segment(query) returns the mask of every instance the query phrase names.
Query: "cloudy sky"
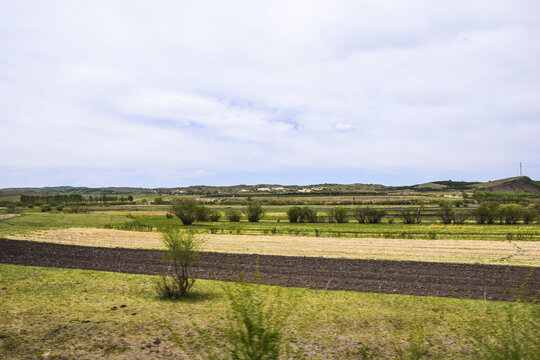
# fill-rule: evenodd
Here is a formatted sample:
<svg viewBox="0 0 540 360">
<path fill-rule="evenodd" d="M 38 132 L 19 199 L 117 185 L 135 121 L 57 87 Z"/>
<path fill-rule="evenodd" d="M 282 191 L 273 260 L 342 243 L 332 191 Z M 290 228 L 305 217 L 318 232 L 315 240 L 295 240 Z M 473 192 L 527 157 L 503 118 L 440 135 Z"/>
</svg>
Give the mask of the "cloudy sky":
<svg viewBox="0 0 540 360">
<path fill-rule="evenodd" d="M 183 1 L 0 1 L 0 187 L 72 185 L 77 186 L 163 186 L 249 184 L 263 183 L 304 184 L 329 182 L 401 185 L 437 180 L 487 180 L 518 175 L 521 160 L 525 175 L 540 180 L 540 1 L 486 1 Z"/>
</svg>

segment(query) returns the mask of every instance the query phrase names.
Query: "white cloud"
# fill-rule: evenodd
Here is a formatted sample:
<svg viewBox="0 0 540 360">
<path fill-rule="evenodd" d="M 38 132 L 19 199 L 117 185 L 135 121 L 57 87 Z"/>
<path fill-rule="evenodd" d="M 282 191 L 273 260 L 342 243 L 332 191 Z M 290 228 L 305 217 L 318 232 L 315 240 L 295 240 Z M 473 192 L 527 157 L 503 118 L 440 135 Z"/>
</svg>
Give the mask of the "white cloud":
<svg viewBox="0 0 540 360">
<path fill-rule="evenodd" d="M 195 3 L 166 1 L 151 5 L 143 2 L 52 2 L 40 3 L 3 2 L 0 6 L 0 121 L 3 137 L 0 147 L 0 169 L 5 173 L 0 186 L 16 186 L 31 169 L 45 169 L 32 179 L 44 185 L 53 180 L 46 169 L 72 174 L 66 181 L 83 181 L 90 172 L 72 169 L 90 169 L 106 182 L 136 181 L 141 177 L 158 186 L 167 177 L 169 185 L 199 171 L 213 173 L 217 183 L 224 172 L 265 171 L 279 173 L 301 168 L 335 169 L 358 169 L 367 173 L 402 171 L 405 176 L 436 168 L 446 179 L 458 174 L 506 176 L 511 164 L 524 160 L 530 176 L 539 178 L 540 99 L 540 51 L 538 18 L 540 7 L 535 1 L 463 2 L 396 1 L 214 2 Z"/>
</svg>

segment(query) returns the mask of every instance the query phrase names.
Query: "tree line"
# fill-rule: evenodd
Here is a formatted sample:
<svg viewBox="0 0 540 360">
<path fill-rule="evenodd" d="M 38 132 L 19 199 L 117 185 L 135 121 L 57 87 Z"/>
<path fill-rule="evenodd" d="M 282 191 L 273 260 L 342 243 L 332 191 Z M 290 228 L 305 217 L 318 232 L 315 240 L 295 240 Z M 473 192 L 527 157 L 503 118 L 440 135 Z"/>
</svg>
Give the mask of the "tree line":
<svg viewBox="0 0 540 360">
<path fill-rule="evenodd" d="M 443 224 L 463 224 L 472 217 L 479 224 L 516 224 L 521 223 L 530 224 L 538 219 L 538 213 L 535 209 L 516 204 L 500 204 L 496 202 L 484 202 L 475 210 L 459 209 L 457 205 L 450 202 L 442 202 L 435 214 Z M 351 209 L 341 206 L 334 207 L 327 210 L 324 215 L 319 215 L 316 209 L 306 206 L 292 206 L 286 212 L 289 223 L 320 223 L 325 222 L 346 223 L 353 219 L 362 224 L 374 224 L 381 223 L 386 216 L 388 223 L 393 223 L 395 217 L 389 215 L 385 209 L 372 207 L 356 207 Z M 171 211 L 166 216 L 170 218 L 177 216 L 184 225 L 190 225 L 197 221 L 205 221 L 218 222 L 222 215 L 219 210 L 210 208 L 194 199 L 180 198 L 172 201 Z M 257 222 L 265 215 L 266 211 L 260 203 L 253 202 L 242 210 L 238 209 L 225 209 L 224 214 L 230 222 L 239 222 L 243 213 L 249 222 Z M 397 217 L 401 219 L 404 224 L 420 224 L 422 219 L 422 206 L 414 207 L 410 206 L 399 211 Z"/>
<path fill-rule="evenodd" d="M 53 206 L 57 206 L 63 204 L 78 204 L 101 203 L 126 203 L 133 202 L 133 196 L 99 195 L 85 197 L 79 194 L 70 194 L 66 195 L 21 195 L 20 200 L 21 205 L 26 206 L 39 206 L 47 204 Z"/>
</svg>

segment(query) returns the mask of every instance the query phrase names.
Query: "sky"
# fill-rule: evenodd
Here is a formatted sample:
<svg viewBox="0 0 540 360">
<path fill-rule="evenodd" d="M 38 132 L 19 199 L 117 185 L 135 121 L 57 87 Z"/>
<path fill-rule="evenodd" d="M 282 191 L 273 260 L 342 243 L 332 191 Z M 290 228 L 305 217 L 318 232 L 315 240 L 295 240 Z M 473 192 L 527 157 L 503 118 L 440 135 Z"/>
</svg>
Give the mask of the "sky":
<svg viewBox="0 0 540 360">
<path fill-rule="evenodd" d="M 519 175 L 519 163 L 523 162 L 523 174 L 540 181 L 540 1 L 464 1 L 359 1 L 204 1 L 50 1 L 0 0 L 0 188 L 63 185 L 96 187 L 111 186 L 172 187 L 194 185 L 368 183 L 407 185 L 439 180 L 485 181 Z"/>
</svg>

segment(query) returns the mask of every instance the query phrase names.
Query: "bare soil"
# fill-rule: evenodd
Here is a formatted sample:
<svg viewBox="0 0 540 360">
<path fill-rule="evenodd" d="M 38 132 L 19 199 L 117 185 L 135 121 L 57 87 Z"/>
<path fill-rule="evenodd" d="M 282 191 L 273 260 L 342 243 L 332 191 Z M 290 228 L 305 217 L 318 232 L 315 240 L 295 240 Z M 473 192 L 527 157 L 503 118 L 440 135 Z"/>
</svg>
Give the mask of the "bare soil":
<svg viewBox="0 0 540 360">
<path fill-rule="evenodd" d="M 520 295 L 530 297 L 540 294 L 540 267 L 527 267 L 404 261 L 345 259 L 219 253 L 203 252 L 193 271 L 193 276 L 202 279 L 237 280 L 239 276 L 248 281 L 253 281 L 258 273 L 266 284 L 336 290 L 347 290 L 380 293 L 446 297 L 458 297 L 491 300 L 518 300 Z M 10 264 L 70 268 L 97 270 L 141 274 L 161 274 L 165 267 L 159 258 L 163 251 L 157 250 L 95 247 L 42 243 L 16 240 L 0 239 L 0 262 Z"/>
<path fill-rule="evenodd" d="M 8 219 L 11 218 L 20 216 L 20 214 L 2 214 L 4 215 L 0 215 L 0 220 Z"/>
</svg>

